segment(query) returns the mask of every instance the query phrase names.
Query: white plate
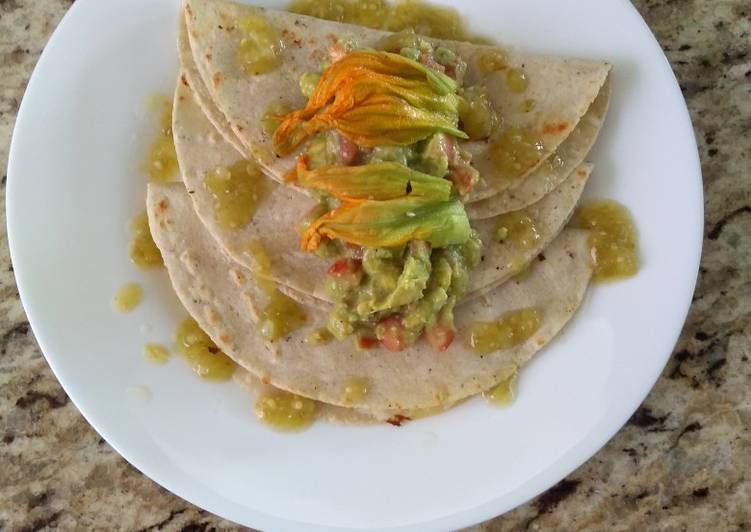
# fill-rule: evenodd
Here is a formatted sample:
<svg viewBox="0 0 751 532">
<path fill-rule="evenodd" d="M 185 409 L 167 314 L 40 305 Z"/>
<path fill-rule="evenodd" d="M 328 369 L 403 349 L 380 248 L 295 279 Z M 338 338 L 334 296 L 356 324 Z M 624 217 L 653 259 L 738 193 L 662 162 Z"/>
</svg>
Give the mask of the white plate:
<svg viewBox="0 0 751 532">
<path fill-rule="evenodd" d="M 619 429 L 646 396 L 668 358 L 682 326 L 691 299 L 700 255 L 703 217 L 701 177 L 694 137 L 684 101 L 665 57 L 638 13 L 627 1 L 479 0 L 453 2 L 479 31 L 531 50 L 609 59 L 615 65 L 613 102 L 606 126 L 592 156 L 597 168 L 586 194 L 616 198 L 631 208 L 641 232 L 642 272 L 627 282 L 594 287 L 572 324 L 522 372 L 518 400 L 508 409 L 494 409 L 477 399 L 447 413 L 396 427 L 347 428 L 321 423 L 298 435 L 280 435 L 260 425 L 253 417 L 251 398 L 237 385 L 202 383 L 177 357 L 164 367 L 147 362 L 140 353 L 147 340 L 168 344 L 181 313 L 163 272 L 145 273 L 128 264 L 126 221 L 142 208 L 146 182 L 139 168 L 154 129 L 154 117 L 147 112 L 145 102 L 154 91 L 171 92 L 177 71 L 175 37 L 178 9 L 176 0 L 80 0 L 74 4 L 49 43 L 32 78 L 21 107 L 11 149 L 7 198 L 10 245 L 21 297 L 40 346 L 67 393 L 94 428 L 133 465 L 176 494 L 232 521 L 264 529 L 336 528 L 430 530 L 462 527 L 505 512 L 547 489 L 594 454 Z M 118 286 L 131 279 L 143 283 L 147 296 L 139 310 L 125 316 L 111 310 L 110 301 Z"/>
</svg>

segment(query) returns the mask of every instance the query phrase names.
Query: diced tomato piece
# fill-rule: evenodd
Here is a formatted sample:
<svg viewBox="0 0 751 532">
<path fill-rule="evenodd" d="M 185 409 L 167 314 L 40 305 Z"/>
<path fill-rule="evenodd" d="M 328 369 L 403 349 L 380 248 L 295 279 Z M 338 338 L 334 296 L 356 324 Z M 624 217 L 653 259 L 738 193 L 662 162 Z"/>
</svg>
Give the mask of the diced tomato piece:
<svg viewBox="0 0 751 532">
<path fill-rule="evenodd" d="M 448 177 L 457 187 L 462 194 L 464 194 L 471 190 L 478 175 L 475 170 L 468 166 L 459 166 L 451 169 Z"/>
<path fill-rule="evenodd" d="M 401 351 L 407 347 L 407 339 L 406 330 L 402 322 L 402 317 L 398 314 L 393 314 L 380 320 L 376 328 L 377 334 L 383 346 L 390 351 L 395 352 Z"/>
<path fill-rule="evenodd" d="M 367 350 L 375 348 L 379 343 L 378 339 L 374 336 L 362 335 L 357 335 L 356 340 L 356 344 L 358 349 L 363 350 Z"/>
<path fill-rule="evenodd" d="M 459 168 L 455 168 L 451 173 L 452 180 L 453 180 L 459 185 L 465 188 L 471 186 L 472 182 L 472 175 L 470 171 L 465 167 L 461 167 Z"/>
<path fill-rule="evenodd" d="M 436 61 L 431 53 L 423 52 L 420 56 L 420 60 L 419 62 L 432 69 L 444 73 L 445 71 L 445 66 L 440 64 Z"/>
<path fill-rule="evenodd" d="M 356 143 L 355 143 L 345 136 L 343 135 L 339 135 L 340 139 L 340 157 L 342 165 L 346 166 L 350 165 L 354 162 L 357 157 L 359 153 L 359 149 Z"/>
<path fill-rule="evenodd" d="M 443 352 L 446 351 L 453 341 L 456 333 L 453 328 L 439 321 L 424 330 L 428 341 L 434 349 L 439 352 Z"/>
<path fill-rule="evenodd" d="M 445 73 L 452 78 L 456 79 L 456 72 L 457 60 L 455 60 L 455 61 L 445 66 Z"/>
<path fill-rule="evenodd" d="M 336 277 L 340 277 L 349 274 L 359 272 L 362 268 L 362 261 L 358 259 L 344 258 L 336 261 L 329 269 L 328 274 Z"/>
</svg>

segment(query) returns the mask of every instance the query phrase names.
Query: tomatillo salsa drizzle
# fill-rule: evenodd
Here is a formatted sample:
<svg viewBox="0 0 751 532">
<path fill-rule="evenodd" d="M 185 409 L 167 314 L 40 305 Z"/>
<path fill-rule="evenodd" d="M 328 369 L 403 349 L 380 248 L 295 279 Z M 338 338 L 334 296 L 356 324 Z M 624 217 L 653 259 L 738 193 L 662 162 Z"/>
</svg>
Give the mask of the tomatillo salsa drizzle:
<svg viewBox="0 0 751 532">
<path fill-rule="evenodd" d="M 113 303 L 116 309 L 121 312 L 128 312 L 136 308 L 140 303 L 143 297 L 143 290 L 140 284 L 136 283 L 126 283 L 119 288 L 113 299 Z"/>
<path fill-rule="evenodd" d="M 296 395 L 282 390 L 273 390 L 262 394 L 256 399 L 255 410 L 256 416 L 263 422 L 280 431 L 294 431 L 301 430 L 309 426 L 315 420 L 316 404 L 314 400 Z"/>
<path fill-rule="evenodd" d="M 145 269 L 154 268 L 163 266 L 163 259 L 160 251 L 153 239 L 150 231 L 148 219 L 146 212 L 142 212 L 131 220 L 129 225 L 132 235 L 128 251 L 130 259 L 134 264 L 140 268 Z"/>
<path fill-rule="evenodd" d="M 572 224 L 573 226 L 590 230 L 589 244 L 594 248 L 595 263 L 594 280 L 600 282 L 610 281 L 627 278 L 636 274 L 639 268 L 639 259 L 637 242 L 638 237 L 634 221 L 630 213 L 626 207 L 612 200 L 595 200 L 584 203 L 577 209 Z"/>
<path fill-rule="evenodd" d="M 213 341 L 200 327 L 193 318 L 187 317 L 179 324 L 175 332 L 175 349 L 186 361 L 194 372 L 200 377 L 207 380 L 222 381 L 227 380 L 232 377 L 236 368 L 235 364 Z"/>
<path fill-rule="evenodd" d="M 443 39 L 487 43 L 487 39 L 469 33 L 461 16 L 452 8 L 432 4 L 417 0 L 401 1 L 394 3 L 384 0 L 293 0 L 288 7 L 289 11 L 334 21 L 354 24 L 376 29 L 380 29 L 397 32 L 405 30 L 411 30 L 418 34 Z"/>
<path fill-rule="evenodd" d="M 150 147 L 143 167 L 151 182 L 168 182 L 178 175 L 179 169 L 172 129 L 172 116 L 173 102 L 167 97 L 159 95 L 153 97 L 149 107 L 159 110 L 159 130 Z"/>
</svg>

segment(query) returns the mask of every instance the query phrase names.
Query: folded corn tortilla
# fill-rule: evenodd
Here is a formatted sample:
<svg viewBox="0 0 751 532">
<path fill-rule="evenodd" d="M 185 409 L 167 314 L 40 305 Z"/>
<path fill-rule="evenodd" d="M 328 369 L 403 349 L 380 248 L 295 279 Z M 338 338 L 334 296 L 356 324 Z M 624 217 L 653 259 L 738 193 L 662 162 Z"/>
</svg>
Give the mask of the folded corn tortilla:
<svg viewBox="0 0 751 532">
<path fill-rule="evenodd" d="M 218 112 L 211 115 L 224 117 L 247 154 L 256 158 L 277 181 L 294 166 L 297 153 L 280 158 L 273 155 L 270 135 L 263 130 L 261 118 L 273 104 L 283 104 L 293 108 L 302 108 L 307 101 L 298 88 L 302 73 L 317 71 L 334 37 L 353 38 L 360 46 L 371 47 L 391 33 L 307 16 L 218 0 L 184 0 L 184 11 L 193 63 L 203 82 L 202 94 L 208 94 Z M 491 160 L 491 144 L 487 142 L 470 142 L 464 146 L 473 153 L 473 164 L 483 177 L 469 194 L 468 202 L 481 201 L 520 183 L 523 178 L 537 170 L 571 133 L 590 107 L 605 84 L 611 67 L 607 62 L 532 54 L 515 50 L 461 42 L 427 39 L 437 46 L 446 47 L 459 53 L 468 63 L 465 85 L 483 84 L 504 125 L 530 131 L 544 146 L 539 160 L 513 179 L 499 171 Z M 279 67 L 264 74 L 250 76 L 242 69 L 237 57 L 238 45 L 246 35 L 237 27 L 237 20 L 246 15 L 263 16 L 279 32 L 285 45 Z M 497 51 L 504 55 L 507 68 L 485 75 L 478 66 L 480 56 L 489 51 Z M 523 94 L 513 91 L 505 79 L 510 68 L 523 70 L 530 82 Z M 525 110 L 522 104 L 527 98 L 536 101 L 533 110 Z"/>
<path fill-rule="evenodd" d="M 554 154 L 550 157 L 536 170 L 518 184 L 486 199 L 466 204 L 465 208 L 470 219 L 483 219 L 522 209 L 539 201 L 554 190 L 584 162 L 598 137 L 608 111 L 611 92 L 611 81 L 609 77 L 604 86 L 591 106 L 568 137 L 560 144 Z"/>
<path fill-rule="evenodd" d="M 152 235 L 162 253 L 173 287 L 184 306 L 221 349 L 252 374 L 275 387 L 336 406 L 354 406 L 344 403 L 343 393 L 347 380 L 354 377 L 367 379 L 370 391 L 356 407 L 376 419 L 387 419 L 395 414 L 427 409 L 439 409 L 491 387 L 506 375 L 522 366 L 563 328 L 582 301 L 592 273 L 592 260 L 587 231 L 567 229 L 546 249 L 544 260 L 535 261 L 527 277 L 513 280 L 456 309 L 457 337 L 448 352 L 437 353 L 424 340 L 403 351 L 394 353 L 381 348 L 358 352 L 350 342 L 343 341 L 315 347 L 303 341 L 308 333 L 325 325 L 326 313 L 314 307 L 305 307 L 306 325 L 273 344 L 265 341 L 256 327 L 267 295 L 256 283 L 252 273 L 227 256 L 196 215 L 189 195 L 181 184 L 151 184 L 148 189 L 147 208 Z M 493 320 L 508 311 L 533 306 L 543 311 L 541 326 L 533 336 L 519 346 L 479 356 L 468 347 L 466 332 L 471 322 Z"/>
</svg>

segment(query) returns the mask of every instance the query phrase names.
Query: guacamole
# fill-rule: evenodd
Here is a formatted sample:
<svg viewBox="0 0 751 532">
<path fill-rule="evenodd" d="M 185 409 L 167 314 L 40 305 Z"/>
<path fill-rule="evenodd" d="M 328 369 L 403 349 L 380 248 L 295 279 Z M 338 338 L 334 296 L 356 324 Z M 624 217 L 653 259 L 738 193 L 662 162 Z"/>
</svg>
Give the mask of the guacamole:
<svg viewBox="0 0 751 532">
<path fill-rule="evenodd" d="M 327 330 L 337 339 L 355 336 L 359 350 L 379 344 L 396 352 L 411 345 L 424 334 L 436 350 L 445 350 L 454 338 L 453 308 L 468 289 L 470 275 L 481 259 L 482 242 L 471 228 L 461 201 L 480 179 L 463 141 L 488 139 L 499 122 L 485 88 L 463 86 L 467 65 L 460 55 L 444 46 L 436 48 L 413 32 L 401 32 L 382 39 L 374 50 L 363 49 L 350 39 L 335 40 L 319 72 L 303 72 L 299 88 L 309 102 L 303 111 L 282 116 L 273 135 L 277 154 L 288 153 L 304 141 L 294 179 L 320 199 L 320 205 L 303 218 L 299 227 L 304 249 L 334 260 L 326 280 L 326 291 L 335 302 L 328 319 Z M 381 98 L 377 114 L 369 115 L 367 99 L 359 103 L 363 95 Z"/>
<path fill-rule="evenodd" d="M 349 255 L 333 263 L 326 280 L 326 291 L 336 302 L 329 316 L 328 329 L 336 338 L 342 339 L 354 334 L 360 337 L 375 337 L 390 349 L 399 350 L 412 345 L 424 331 L 430 336 L 430 328 L 437 328 L 453 332 L 453 309 L 457 301 L 467 291 L 471 271 L 481 260 L 482 244 L 476 232 L 472 231 L 468 240 L 463 244 L 433 250 L 425 242 L 416 240 L 401 248 L 379 248 L 349 249 Z"/>
</svg>

